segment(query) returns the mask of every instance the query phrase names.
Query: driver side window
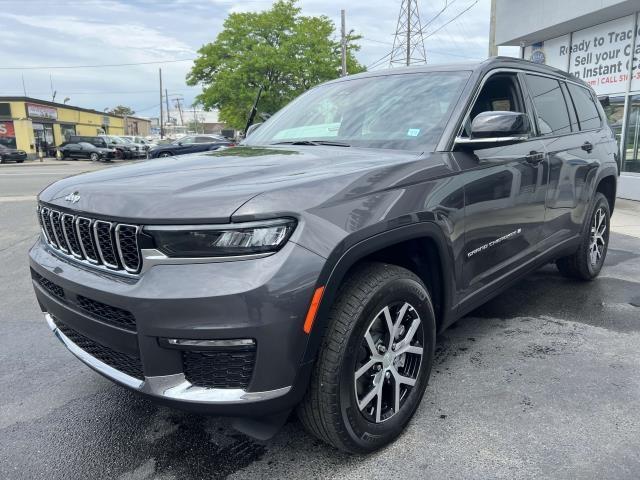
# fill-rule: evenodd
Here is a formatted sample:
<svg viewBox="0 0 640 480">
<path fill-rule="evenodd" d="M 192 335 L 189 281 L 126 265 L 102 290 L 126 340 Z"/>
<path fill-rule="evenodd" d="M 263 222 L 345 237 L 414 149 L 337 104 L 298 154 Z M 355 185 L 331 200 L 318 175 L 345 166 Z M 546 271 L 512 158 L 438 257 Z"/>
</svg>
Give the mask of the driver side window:
<svg viewBox="0 0 640 480">
<path fill-rule="evenodd" d="M 485 82 L 479 95 L 464 126 L 461 137 L 470 137 L 471 125 L 474 118 L 480 113 L 490 111 L 506 111 L 522 113 L 526 113 L 522 94 L 516 73 L 498 73 L 493 75 Z"/>
</svg>

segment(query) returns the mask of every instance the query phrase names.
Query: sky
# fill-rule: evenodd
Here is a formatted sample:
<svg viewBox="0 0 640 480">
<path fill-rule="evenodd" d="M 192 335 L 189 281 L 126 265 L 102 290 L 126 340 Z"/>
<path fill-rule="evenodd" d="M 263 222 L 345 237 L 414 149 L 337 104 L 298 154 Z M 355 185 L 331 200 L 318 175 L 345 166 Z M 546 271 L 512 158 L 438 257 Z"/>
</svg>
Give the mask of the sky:
<svg viewBox="0 0 640 480">
<path fill-rule="evenodd" d="M 163 82 L 170 99 L 179 97 L 190 107 L 201 88 L 186 86 L 185 79 L 200 46 L 215 40 L 227 15 L 233 12 L 268 10 L 272 2 L 265 0 L 0 0 L 0 95 L 23 95 L 46 100 L 52 100 L 52 91 L 56 92 L 55 100 L 61 102 L 68 97 L 69 104 L 101 111 L 119 105 L 128 105 L 142 117 L 158 116 L 159 106 L 158 67 L 162 68 Z M 480 60 L 487 56 L 490 0 L 418 0 L 422 25 L 429 23 L 425 30 L 425 45 L 429 64 Z M 303 15 L 326 15 L 334 21 L 339 36 L 340 10 L 346 8 L 347 29 L 363 36 L 357 58 L 364 65 L 372 65 L 391 51 L 401 0 L 299 0 Z M 512 46 L 500 49 L 501 54 L 517 55 Z M 92 65 L 135 64 L 145 65 L 86 67 Z M 384 61 L 374 68 L 388 68 L 388 62 Z M 469 10 L 454 20 L 457 15 L 470 6 Z M 83 68 L 50 68 L 79 66 Z M 433 19 L 445 7 L 444 11 Z"/>
</svg>

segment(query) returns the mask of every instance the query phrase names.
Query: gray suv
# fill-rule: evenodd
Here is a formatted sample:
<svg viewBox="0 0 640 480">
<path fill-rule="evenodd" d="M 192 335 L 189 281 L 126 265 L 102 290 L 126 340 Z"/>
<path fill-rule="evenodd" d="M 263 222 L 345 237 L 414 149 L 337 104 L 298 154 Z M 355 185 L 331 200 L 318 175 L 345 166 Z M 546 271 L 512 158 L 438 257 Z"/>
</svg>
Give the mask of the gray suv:
<svg viewBox="0 0 640 480">
<path fill-rule="evenodd" d="M 421 402 L 433 362 L 436 334 L 537 267 L 555 261 L 561 274 L 584 281 L 597 277 L 606 255 L 617 184 L 616 143 L 593 91 L 585 83 L 555 69 L 509 58 L 493 58 L 476 65 L 431 66 L 361 74 L 333 81 L 311 89 L 265 122 L 238 147 L 184 157 L 178 162 L 171 158 L 112 168 L 59 180 L 40 193 L 38 211 L 42 234 L 29 253 L 33 286 L 49 327 L 74 355 L 105 377 L 164 403 L 209 414 L 232 416 L 237 429 L 265 439 L 295 410 L 312 435 L 349 452 L 370 452 L 390 442 L 402 432 Z"/>
</svg>

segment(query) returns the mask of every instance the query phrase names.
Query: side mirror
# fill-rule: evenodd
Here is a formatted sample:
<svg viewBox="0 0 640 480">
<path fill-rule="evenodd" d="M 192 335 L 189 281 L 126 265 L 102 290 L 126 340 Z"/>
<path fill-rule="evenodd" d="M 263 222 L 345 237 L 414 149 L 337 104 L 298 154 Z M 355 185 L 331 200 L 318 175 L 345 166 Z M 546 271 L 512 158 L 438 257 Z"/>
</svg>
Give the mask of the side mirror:
<svg viewBox="0 0 640 480">
<path fill-rule="evenodd" d="M 245 134 L 245 138 L 248 138 L 249 136 L 250 135 L 262 125 L 262 122 L 258 123 L 255 123 L 250 126 L 249 127 L 246 132 Z"/>
<path fill-rule="evenodd" d="M 502 111 L 486 111 L 479 114 L 473 119 L 471 127 L 471 134 L 469 138 L 464 138 L 460 137 L 456 139 L 456 144 L 483 144 L 498 143 L 503 144 L 520 142 L 528 139 L 532 132 L 531 125 L 529 118 L 526 114 L 518 112 Z"/>
</svg>

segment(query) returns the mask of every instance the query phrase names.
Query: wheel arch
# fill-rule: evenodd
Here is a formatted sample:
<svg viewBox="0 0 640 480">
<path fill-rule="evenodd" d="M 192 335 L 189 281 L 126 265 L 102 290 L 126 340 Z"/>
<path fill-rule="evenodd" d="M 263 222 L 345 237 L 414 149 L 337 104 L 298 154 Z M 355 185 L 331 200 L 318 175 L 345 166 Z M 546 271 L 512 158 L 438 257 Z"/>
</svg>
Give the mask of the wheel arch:
<svg viewBox="0 0 640 480">
<path fill-rule="evenodd" d="M 319 277 L 317 285 L 324 287 L 322 297 L 308 341 L 303 363 L 312 361 L 315 357 L 323 339 L 328 322 L 328 315 L 344 279 L 354 267 L 366 261 L 378 261 L 399 265 L 412 271 L 421 278 L 429 290 L 434 305 L 438 330 L 443 329 L 454 320 L 455 311 L 452 307 L 452 295 L 455 285 L 452 248 L 438 225 L 432 222 L 421 222 L 415 224 L 399 227 L 374 235 L 345 248 L 338 246 L 329 257 Z M 424 246 L 424 251 L 419 250 Z"/>
<path fill-rule="evenodd" d="M 603 172 L 599 178 L 596 187 L 595 192 L 600 192 L 606 197 L 609 204 L 610 213 L 613 213 L 615 204 L 617 188 L 617 174 L 610 172 Z"/>
</svg>

